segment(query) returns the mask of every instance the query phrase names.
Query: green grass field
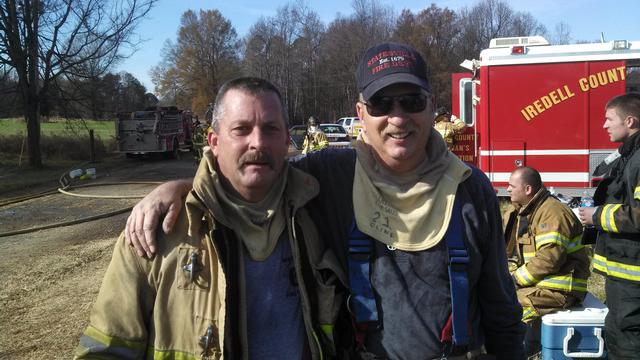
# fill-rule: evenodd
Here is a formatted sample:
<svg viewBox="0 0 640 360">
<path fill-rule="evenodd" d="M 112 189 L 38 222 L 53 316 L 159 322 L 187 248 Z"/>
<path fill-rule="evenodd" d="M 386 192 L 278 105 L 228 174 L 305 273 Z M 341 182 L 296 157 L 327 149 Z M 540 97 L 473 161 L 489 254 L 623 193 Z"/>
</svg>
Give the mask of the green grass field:
<svg viewBox="0 0 640 360">
<path fill-rule="evenodd" d="M 41 135 L 48 135 L 73 136 L 87 136 L 89 129 L 93 129 L 95 136 L 103 140 L 108 140 L 115 136 L 115 128 L 114 121 L 74 120 L 56 119 L 41 123 Z M 7 135 L 26 134 L 26 124 L 23 118 L 12 118 L 10 119 L 0 119 L 0 135 Z"/>
</svg>

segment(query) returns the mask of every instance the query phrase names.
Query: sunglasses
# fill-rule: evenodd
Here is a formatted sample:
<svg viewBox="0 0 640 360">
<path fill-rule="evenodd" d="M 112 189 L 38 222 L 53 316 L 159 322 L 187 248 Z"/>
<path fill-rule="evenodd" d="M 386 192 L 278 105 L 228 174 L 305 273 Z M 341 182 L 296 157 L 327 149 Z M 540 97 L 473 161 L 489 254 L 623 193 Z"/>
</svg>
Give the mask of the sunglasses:
<svg viewBox="0 0 640 360">
<path fill-rule="evenodd" d="M 427 104 L 427 96 L 423 94 L 407 94 L 409 95 L 393 96 L 374 96 L 367 101 L 362 102 L 367 108 L 369 114 L 373 116 L 381 116 L 388 115 L 393 108 L 394 102 L 398 103 L 403 111 L 409 113 L 415 113 L 424 111 Z"/>
</svg>

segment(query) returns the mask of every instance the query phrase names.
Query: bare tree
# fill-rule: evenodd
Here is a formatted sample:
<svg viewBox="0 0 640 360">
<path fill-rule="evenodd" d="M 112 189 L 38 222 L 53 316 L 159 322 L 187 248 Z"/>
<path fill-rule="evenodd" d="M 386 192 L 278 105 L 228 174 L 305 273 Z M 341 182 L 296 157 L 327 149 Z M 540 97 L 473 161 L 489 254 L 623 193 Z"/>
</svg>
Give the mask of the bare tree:
<svg viewBox="0 0 640 360">
<path fill-rule="evenodd" d="M 511 29 L 506 30 L 512 34 L 507 36 L 532 36 L 537 35 L 546 36 L 547 32 L 546 27 L 535 19 L 530 13 L 526 12 L 515 12 L 514 15 L 513 21 L 511 25 Z"/>
<path fill-rule="evenodd" d="M 554 30 L 548 38 L 547 40 L 552 44 L 561 45 L 570 44 L 572 40 L 570 25 L 562 21 L 555 25 Z"/>
<path fill-rule="evenodd" d="M 16 109 L 21 107 L 21 100 L 17 94 L 17 90 L 18 82 L 14 72 L 9 70 L 7 66 L 0 64 L 0 117 L 11 117 L 20 116 Z"/>
<path fill-rule="evenodd" d="M 536 20 L 528 12 L 515 12 L 506 2 L 499 0 L 483 0 L 470 9 L 464 8 L 460 10 L 458 27 L 462 30 L 456 48 L 458 53 L 458 57 L 462 59 L 478 57 L 480 51 L 488 46 L 491 39 L 501 37 L 507 37 L 537 35 L 546 35 L 546 28 Z"/>
<path fill-rule="evenodd" d="M 247 74 L 271 80 L 273 79 L 272 74 L 276 72 L 271 65 L 274 60 L 272 60 L 274 56 L 275 38 L 275 28 L 263 17 L 258 20 L 251 28 L 244 42 L 244 57 L 243 66 L 244 70 Z"/>
<path fill-rule="evenodd" d="M 451 87 L 450 82 L 450 73 L 459 70 L 457 65 L 460 61 L 455 58 L 455 44 L 460 32 L 457 26 L 457 16 L 455 12 L 447 8 L 441 8 L 434 4 L 415 15 L 410 10 L 404 10 L 398 19 L 394 39 L 411 45 L 423 54 L 429 69 L 432 90 L 439 106 L 450 106 Z"/>
<path fill-rule="evenodd" d="M 298 28 L 295 41 L 292 44 L 293 63 L 292 84 L 289 101 L 290 115 L 290 119 L 305 119 L 310 115 L 318 116 L 321 110 L 321 100 L 318 92 L 319 78 L 322 72 L 319 61 L 321 45 L 324 40 L 325 28 L 324 24 L 321 22 L 317 13 L 311 10 L 305 4 L 299 3 L 293 8 L 293 18 Z"/>
<path fill-rule="evenodd" d="M 176 48 L 172 41 L 167 39 L 164 44 L 161 50 L 161 61 L 155 66 L 151 68 L 151 79 L 157 93 L 160 94 L 163 104 L 168 105 L 176 105 L 183 108 L 185 104 L 190 105 L 190 99 L 188 98 L 187 91 L 184 84 L 178 79 L 177 70 L 174 65 L 177 57 Z"/>
<path fill-rule="evenodd" d="M 268 18 L 263 17 L 251 28 L 245 40 L 245 47 L 243 67 L 247 74 L 264 77 L 277 85 L 280 89 L 288 107 L 289 118 L 293 124 L 299 123 L 301 119 L 312 114 L 317 117 L 320 109 L 318 89 L 318 79 L 321 75 L 322 70 L 318 68 L 320 47 L 324 37 L 324 26 L 316 12 L 310 10 L 306 3 L 300 1 L 294 4 L 288 4 L 277 9 L 276 15 Z"/>
<path fill-rule="evenodd" d="M 236 31 L 228 20 L 217 10 L 201 10 L 197 13 L 189 9 L 182 15 L 181 22 L 176 43 L 166 42 L 163 51 L 163 61 L 152 70 L 152 79 L 158 92 L 166 99 L 173 97 L 176 105 L 185 108 L 190 108 L 198 114 L 204 114 L 208 105 L 216 94 L 220 85 L 225 81 L 237 75 L 239 70 L 239 61 L 238 56 L 240 43 L 237 38 Z"/>
<path fill-rule="evenodd" d="M 357 100 L 358 93 L 355 81 L 355 72 L 357 65 L 367 48 L 377 44 L 391 39 L 396 21 L 396 16 L 392 7 L 384 5 L 379 0 L 353 0 L 352 5 L 354 13 L 348 17 L 339 16 L 329 24 L 321 42 L 318 61 L 318 76 L 316 90 L 317 98 L 321 100 L 318 104 L 320 117 L 334 121 L 342 116 L 355 115 L 355 109 L 354 105 Z"/>
<path fill-rule="evenodd" d="M 396 17 L 392 7 L 384 5 L 378 0 L 352 0 L 352 7 L 354 11 L 352 19 L 360 25 L 357 29 L 358 31 L 357 35 L 363 43 L 365 50 L 379 42 L 389 39 L 393 31 Z"/>
<path fill-rule="evenodd" d="M 138 42 L 133 31 L 157 0 L 5 0 L 0 6 L 0 64 L 9 66 L 17 73 L 19 90 L 23 100 L 24 116 L 27 123 L 29 164 L 39 168 L 42 164 L 40 149 L 40 112 L 42 104 L 46 103 L 51 86 L 58 78 L 68 76 L 82 76 L 89 62 L 98 63 L 98 75 L 106 70 L 123 56 L 122 51 L 125 46 L 134 46 Z"/>
<path fill-rule="evenodd" d="M 322 65 L 322 70 L 319 77 L 319 96 L 322 100 L 321 108 L 325 110 L 325 116 L 333 119 L 337 119 L 343 116 L 355 115 L 355 109 L 354 105 L 358 97 L 358 93 L 355 80 L 355 70 L 360 59 L 369 44 L 363 43 L 358 34 L 359 24 L 352 18 L 339 17 L 329 24 L 321 48 L 319 61 Z"/>
</svg>

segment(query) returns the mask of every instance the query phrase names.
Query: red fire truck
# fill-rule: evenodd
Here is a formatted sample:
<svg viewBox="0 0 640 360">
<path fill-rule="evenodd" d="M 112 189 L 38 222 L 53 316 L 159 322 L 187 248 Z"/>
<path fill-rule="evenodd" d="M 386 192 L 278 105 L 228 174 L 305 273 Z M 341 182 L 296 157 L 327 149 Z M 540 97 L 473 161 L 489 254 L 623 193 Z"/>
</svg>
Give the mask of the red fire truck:
<svg viewBox="0 0 640 360">
<path fill-rule="evenodd" d="M 192 115 L 189 110 L 180 110 L 174 106 L 166 107 L 153 107 L 140 111 L 121 113 L 117 115 L 116 128 L 117 152 L 126 153 L 127 157 L 149 153 L 159 152 L 164 153 L 173 158 L 177 157 L 180 149 L 191 149 L 193 128 Z"/>
<path fill-rule="evenodd" d="M 538 169 L 547 188 L 553 186 L 557 192 L 570 196 L 580 196 L 586 188 L 591 193 L 599 180 L 591 175 L 599 163 L 620 145 L 610 142 L 607 132 L 603 129 L 605 104 L 612 97 L 629 91 L 640 91 L 640 41 L 616 41 L 589 44 L 551 45 L 542 37 L 494 38 L 489 48 L 482 51 L 479 60 L 466 60 L 461 65 L 472 72 L 452 75 L 452 113 L 462 119 L 467 125 L 466 131 L 456 136 L 451 149 L 463 160 L 476 165 L 488 175 L 499 195 L 505 195 L 510 173 L 518 166 L 529 166 Z"/>
</svg>

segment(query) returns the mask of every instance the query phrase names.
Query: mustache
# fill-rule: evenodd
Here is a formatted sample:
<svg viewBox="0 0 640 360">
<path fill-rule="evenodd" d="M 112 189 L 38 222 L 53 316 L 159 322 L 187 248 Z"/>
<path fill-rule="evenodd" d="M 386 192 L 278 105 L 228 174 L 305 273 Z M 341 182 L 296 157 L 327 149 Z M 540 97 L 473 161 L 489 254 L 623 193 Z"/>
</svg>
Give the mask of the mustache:
<svg viewBox="0 0 640 360">
<path fill-rule="evenodd" d="M 411 124 L 407 124 L 407 125 L 399 127 L 391 125 L 387 126 L 383 131 L 381 135 L 386 136 L 390 134 L 398 132 L 398 131 L 403 132 L 412 132 L 416 130 L 415 126 Z"/>
<path fill-rule="evenodd" d="M 270 168 L 274 169 L 275 163 L 273 157 L 268 153 L 259 151 L 250 152 L 245 154 L 240 157 L 239 162 L 240 166 L 243 167 L 249 163 L 262 163 L 267 164 Z"/>
</svg>

